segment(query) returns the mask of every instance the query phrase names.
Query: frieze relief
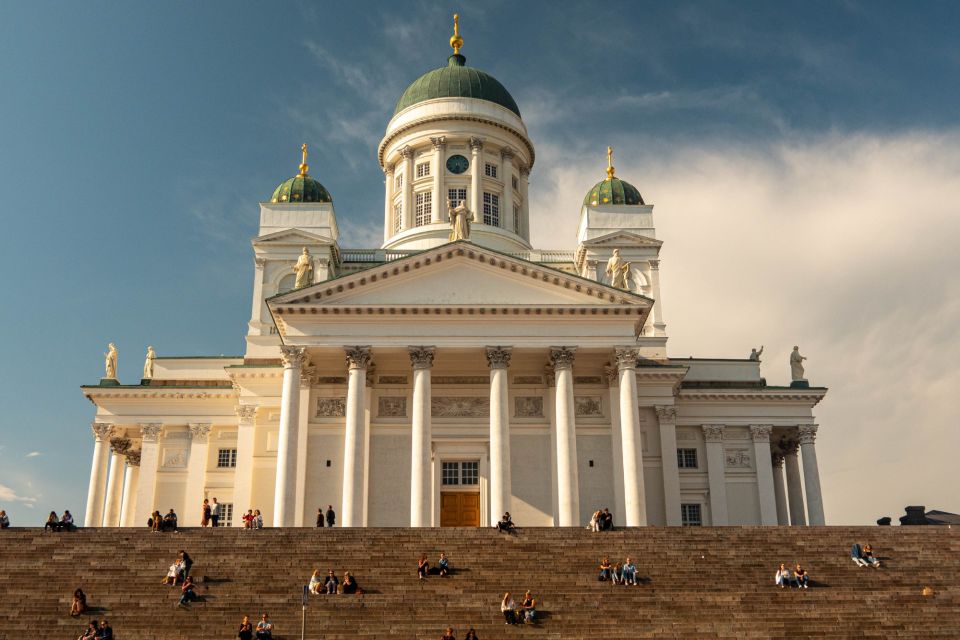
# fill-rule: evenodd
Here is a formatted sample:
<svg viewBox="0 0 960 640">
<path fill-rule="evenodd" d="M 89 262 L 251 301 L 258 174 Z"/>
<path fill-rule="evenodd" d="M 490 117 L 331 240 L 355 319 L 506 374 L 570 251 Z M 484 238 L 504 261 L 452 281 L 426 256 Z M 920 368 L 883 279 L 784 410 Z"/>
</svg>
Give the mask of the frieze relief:
<svg viewBox="0 0 960 640">
<path fill-rule="evenodd" d="M 603 379 L 599 376 L 574 376 L 574 384 L 593 384 L 598 385 L 603 383 Z"/>
<path fill-rule="evenodd" d="M 165 469 L 170 469 L 185 468 L 187 464 L 187 450 L 183 449 L 175 449 L 173 450 L 164 450 L 161 467 Z"/>
<path fill-rule="evenodd" d="M 728 468 L 737 468 L 748 469 L 752 468 L 752 456 L 748 449 L 725 449 L 725 466 Z"/>
<path fill-rule="evenodd" d="M 434 385 L 485 385 L 490 383 L 490 376 L 431 376 L 431 383 Z"/>
<path fill-rule="evenodd" d="M 431 408 L 432 416 L 440 418 L 451 417 L 469 417 L 484 418 L 489 417 L 489 397 L 479 397 L 436 396 L 431 398 Z"/>
<path fill-rule="evenodd" d="M 406 417 L 406 397 L 400 396 L 383 396 L 378 398 L 378 417 Z"/>
<path fill-rule="evenodd" d="M 525 376 L 519 375 L 513 377 L 513 384 L 521 385 L 539 385 L 543 384 L 543 378 L 540 376 Z"/>
<path fill-rule="evenodd" d="M 697 436 L 696 432 L 688 430 L 677 430 L 676 435 L 676 439 L 679 441 L 697 441 Z"/>
<path fill-rule="evenodd" d="M 316 417 L 341 417 L 345 416 L 345 398 L 342 397 L 334 398 L 325 397 L 317 399 L 317 406 Z"/>
<path fill-rule="evenodd" d="M 407 385 L 407 376 L 392 375 L 394 376 L 386 375 L 381 375 L 378 379 L 379 384 L 384 385 Z"/>
<path fill-rule="evenodd" d="M 575 396 L 574 401 L 576 417 L 603 417 L 601 396 Z"/>
<path fill-rule="evenodd" d="M 543 400 L 542 396 L 530 396 L 528 397 L 515 397 L 515 417 L 520 418 L 543 418 Z"/>
</svg>

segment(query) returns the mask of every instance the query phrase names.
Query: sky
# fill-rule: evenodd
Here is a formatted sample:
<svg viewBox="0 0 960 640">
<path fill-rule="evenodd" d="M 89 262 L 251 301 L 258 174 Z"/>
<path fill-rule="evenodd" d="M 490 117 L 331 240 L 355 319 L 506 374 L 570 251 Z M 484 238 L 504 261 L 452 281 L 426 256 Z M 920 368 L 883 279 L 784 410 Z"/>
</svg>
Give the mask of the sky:
<svg viewBox="0 0 960 640">
<path fill-rule="evenodd" d="M 95 411 L 78 387 L 99 380 L 107 341 L 119 345 L 121 381 L 137 381 L 148 343 L 161 355 L 242 354 L 253 275 L 250 241 L 256 231 L 258 208 L 278 183 L 296 172 L 301 142 L 309 143 L 311 172 L 332 192 L 345 247 L 378 246 L 382 222 L 382 179 L 375 150 L 402 90 L 423 72 L 446 63 L 452 13 L 459 12 L 467 62 L 496 76 L 515 97 L 538 153 L 530 182 L 532 242 L 536 247 L 573 249 L 582 194 L 604 175 L 606 145 L 614 145 L 618 175 L 637 186 L 654 211 L 662 252 L 662 295 L 671 356 L 745 357 L 752 346 L 765 345 L 763 373 L 771 385 L 789 382 L 788 350 L 800 344 L 811 384 L 831 387 L 815 414 L 820 425 L 817 447 L 828 524 L 870 524 L 883 515 L 899 517 L 908 503 L 960 513 L 953 459 L 960 443 L 960 340 L 960 110 L 960 5 L 948 2 L 501 2 L 314 3 L 310 2 L 0 2 L 0 292 L 0 505 L 16 524 L 39 525 L 50 509 L 83 515 L 93 446 L 90 424 Z"/>
</svg>

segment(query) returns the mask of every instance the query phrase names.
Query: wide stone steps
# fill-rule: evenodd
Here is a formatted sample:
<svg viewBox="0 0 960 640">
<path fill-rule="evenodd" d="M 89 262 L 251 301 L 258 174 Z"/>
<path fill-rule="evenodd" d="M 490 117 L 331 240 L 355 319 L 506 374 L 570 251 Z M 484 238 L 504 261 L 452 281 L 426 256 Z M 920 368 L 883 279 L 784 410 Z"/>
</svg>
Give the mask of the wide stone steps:
<svg viewBox="0 0 960 640">
<path fill-rule="evenodd" d="M 945 527 L 810 528 L 727 527 L 723 528 L 647 528 L 594 533 L 579 529 L 523 529 L 511 537 L 488 529 L 296 529 L 248 531 L 232 529 L 190 529 L 158 535 L 143 529 L 94 529 L 55 534 L 33 529 L 10 529 L 0 533 L 0 596 L 4 601 L 0 638 L 76 638 L 84 624 L 67 615 L 73 588 L 83 588 L 96 615 L 110 618 L 118 639 L 233 638 L 241 616 L 268 612 L 277 626 L 276 638 L 299 638 L 301 617 L 300 594 L 313 569 L 353 572 L 367 594 L 311 597 L 306 613 L 307 639 L 437 638 L 448 624 L 457 629 L 460 639 L 472 625 L 482 638 L 795 638 L 799 637 L 960 638 L 960 590 L 955 585 L 960 565 L 960 535 Z M 194 557 L 193 575 L 205 578 L 198 591 L 202 599 L 189 610 L 174 610 L 180 589 L 159 584 L 180 548 Z M 527 588 L 537 595 L 542 622 L 533 627 L 505 627 L 499 611 L 500 598 L 509 589 L 518 602 Z M 644 582 L 634 588 L 597 582 L 597 564 L 604 555 L 614 562 L 631 555 Z M 814 580 L 810 590 L 781 590 L 772 583 L 777 564 L 800 561 Z M 415 560 L 425 552 L 434 563 L 441 549 L 450 556 L 455 576 L 418 581 Z M 848 556 L 851 543 L 871 542 L 885 564 L 880 570 L 854 567 Z M 926 585 L 936 590 L 932 598 L 920 595 Z"/>
</svg>

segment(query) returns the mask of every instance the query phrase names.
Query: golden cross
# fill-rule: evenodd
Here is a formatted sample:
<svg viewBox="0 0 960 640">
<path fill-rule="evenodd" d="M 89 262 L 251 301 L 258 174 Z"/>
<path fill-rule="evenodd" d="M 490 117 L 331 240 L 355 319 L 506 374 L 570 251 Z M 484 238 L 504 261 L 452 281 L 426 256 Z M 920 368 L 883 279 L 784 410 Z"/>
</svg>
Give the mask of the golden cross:
<svg viewBox="0 0 960 640">
<path fill-rule="evenodd" d="M 612 164 L 612 157 L 613 151 L 612 146 L 608 146 L 607 153 L 608 162 L 607 173 L 607 179 L 612 179 L 614 175 L 615 169 Z"/>
<path fill-rule="evenodd" d="M 300 175 L 306 176 L 309 166 L 307 163 L 307 145 L 308 144 L 304 143 L 301 148 L 302 154 L 302 162 L 299 167 L 300 171 Z"/>
</svg>

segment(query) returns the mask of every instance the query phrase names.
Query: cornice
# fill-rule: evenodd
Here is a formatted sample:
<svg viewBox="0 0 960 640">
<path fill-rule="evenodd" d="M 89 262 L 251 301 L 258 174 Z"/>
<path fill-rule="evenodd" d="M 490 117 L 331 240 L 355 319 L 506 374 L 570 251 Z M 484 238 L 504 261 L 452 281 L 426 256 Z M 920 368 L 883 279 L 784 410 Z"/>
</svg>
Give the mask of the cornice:
<svg viewBox="0 0 960 640">
<path fill-rule="evenodd" d="M 94 404 L 103 399 L 132 399 L 195 400 L 230 400 L 238 397 L 238 393 L 233 388 L 218 388 L 202 387 L 186 388 L 168 387 L 152 389 L 148 387 L 138 387 L 83 387 L 82 390 L 85 396 Z"/>
<path fill-rule="evenodd" d="M 787 389 L 728 390 L 714 389 L 681 389 L 678 394 L 679 398 L 685 401 L 704 401 L 715 402 L 719 401 L 738 402 L 777 402 L 790 401 L 808 404 L 812 407 L 819 403 L 827 393 L 826 388 L 816 389 L 793 390 Z"/>
</svg>

